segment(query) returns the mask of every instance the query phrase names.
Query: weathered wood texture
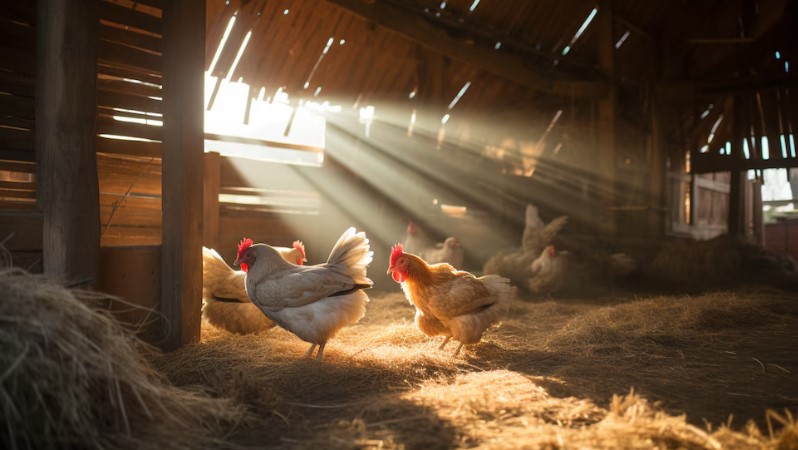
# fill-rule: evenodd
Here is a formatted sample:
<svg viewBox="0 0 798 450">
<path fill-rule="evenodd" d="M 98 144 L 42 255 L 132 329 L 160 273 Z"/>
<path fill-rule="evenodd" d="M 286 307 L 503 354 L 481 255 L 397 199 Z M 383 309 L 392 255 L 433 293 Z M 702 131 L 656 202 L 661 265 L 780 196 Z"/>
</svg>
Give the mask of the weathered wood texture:
<svg viewBox="0 0 798 450">
<path fill-rule="evenodd" d="M 205 2 L 192 0 L 165 0 L 163 12 L 164 48 L 163 97 L 164 116 L 163 139 L 163 232 L 161 266 L 162 280 L 160 309 L 168 323 L 168 335 L 161 347 L 170 350 L 199 340 L 201 311 L 200 307 L 202 284 L 202 261 L 201 257 L 203 206 L 203 117 L 205 17 Z"/>
<path fill-rule="evenodd" d="M 221 169 L 220 164 L 220 155 L 215 152 L 211 152 L 204 155 L 204 201 L 203 224 L 203 245 L 215 249 L 219 247 L 219 201 Z"/>
<path fill-rule="evenodd" d="M 618 201 L 617 197 L 616 160 L 616 142 L 618 106 L 618 93 L 616 87 L 611 87 L 606 96 L 598 101 L 597 140 L 596 156 L 600 183 L 596 188 L 598 192 L 598 204 L 601 208 L 597 213 L 599 230 L 608 236 L 613 236 L 616 231 L 615 214 L 611 212 Z M 598 37 L 597 41 L 599 60 L 602 69 L 608 78 L 613 79 L 616 73 L 614 49 L 613 18 L 613 0 L 602 0 L 599 5 L 599 11 L 597 17 Z"/>
<path fill-rule="evenodd" d="M 163 110 L 162 73 L 163 30 L 160 1 L 150 1 L 146 5 L 107 0 L 103 0 L 100 9 L 97 94 L 97 148 L 98 156 L 102 231 L 101 242 L 103 246 L 132 245 L 156 245 L 161 243 L 161 149 Z"/>
<path fill-rule="evenodd" d="M 15 214 L 37 210 L 36 200 L 35 165 L 36 154 L 34 146 L 35 128 L 35 99 L 36 9 L 36 1 L 13 1 L 0 8 L 0 93 L 0 179 L 0 210 L 8 210 L 10 215 L 2 218 L 6 223 L 0 236 L 1 240 L 14 230 L 15 223 L 20 230 L 30 224 Z M 39 216 L 37 247 L 21 250 L 13 250 L 15 244 L 10 242 L 5 245 L 11 251 L 13 264 L 41 271 L 41 217 Z M 30 257 L 32 251 L 35 255 Z"/>
<path fill-rule="evenodd" d="M 75 2 L 67 0 L 39 0 L 37 4 L 37 54 L 38 62 L 36 118 L 36 150 L 38 166 L 39 203 L 43 213 L 43 265 L 45 273 L 72 282 L 87 280 L 97 283 L 100 238 L 99 199 L 95 153 L 96 69 L 97 33 L 98 28 L 97 1 Z"/>
</svg>

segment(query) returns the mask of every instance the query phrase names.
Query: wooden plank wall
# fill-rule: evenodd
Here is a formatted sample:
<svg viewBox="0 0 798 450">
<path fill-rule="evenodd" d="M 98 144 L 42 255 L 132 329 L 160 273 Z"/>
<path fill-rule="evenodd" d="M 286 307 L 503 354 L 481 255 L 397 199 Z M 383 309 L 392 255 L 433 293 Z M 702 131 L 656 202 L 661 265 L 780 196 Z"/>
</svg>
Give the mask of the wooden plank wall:
<svg viewBox="0 0 798 450">
<path fill-rule="evenodd" d="M 105 246 L 128 245 L 156 245 L 161 243 L 161 125 L 162 119 L 161 84 L 162 25 L 160 0 L 142 2 L 102 0 L 100 10 L 100 40 L 98 49 L 97 156 L 101 214 L 101 244 Z M 125 139 L 114 139 L 106 136 L 121 136 Z"/>
<path fill-rule="evenodd" d="M 793 219 L 791 220 L 785 220 L 765 225 L 764 242 L 766 248 L 780 255 L 789 255 L 798 262 L 798 220 Z"/>
<path fill-rule="evenodd" d="M 160 127 L 156 125 L 161 119 L 161 19 L 160 0 L 142 2 L 101 0 L 100 5 L 100 40 L 98 48 L 97 113 L 97 159 L 100 196 L 102 245 L 136 245 L 159 244 L 161 237 L 161 170 Z M 14 0 L 0 4 L 0 132 L 0 210 L 4 211 L 0 232 L 19 229 L 34 220 L 42 220 L 36 205 L 35 155 L 34 150 L 35 27 L 36 1 Z M 23 258 L 26 266 L 37 268 L 36 261 L 41 255 L 41 233 L 24 233 L 26 242 L 7 241 L 5 245 Z M 105 135 L 125 136 L 126 140 L 108 139 Z M 22 234 L 16 233 L 15 241 L 22 239 Z M 150 120 L 149 124 L 134 121 Z"/>
<path fill-rule="evenodd" d="M 36 1 L 11 0 L 0 3 L 0 240 L 5 248 L 11 252 L 12 263 L 35 272 L 41 272 L 42 218 L 36 207 L 35 150 L 34 146 L 35 126 L 35 101 L 34 96 L 36 56 L 36 34 L 35 29 Z"/>
</svg>

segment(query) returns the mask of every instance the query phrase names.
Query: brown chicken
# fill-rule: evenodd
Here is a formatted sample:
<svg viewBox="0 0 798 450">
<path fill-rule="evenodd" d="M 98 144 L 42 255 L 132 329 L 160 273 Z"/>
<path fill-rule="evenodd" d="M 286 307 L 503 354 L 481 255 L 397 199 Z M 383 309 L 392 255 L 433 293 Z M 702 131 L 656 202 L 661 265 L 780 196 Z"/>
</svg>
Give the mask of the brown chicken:
<svg viewBox="0 0 798 450">
<path fill-rule="evenodd" d="M 259 308 L 250 301 L 245 289 L 245 272 L 231 268 L 215 250 L 203 246 L 203 302 L 202 313 L 204 318 L 213 326 L 238 334 L 248 334 L 268 330 L 276 325 L 261 312 Z M 293 242 L 292 248 L 280 247 L 275 247 L 283 258 L 289 262 L 300 265 L 306 262 L 304 244 L 298 240 Z"/>
<path fill-rule="evenodd" d="M 506 306 L 515 296 L 516 290 L 510 284 L 508 279 L 495 275 L 489 275 L 477 278 L 469 272 L 457 270 L 447 263 L 429 265 L 422 258 L 410 253 L 404 253 L 402 244 L 396 244 L 392 249 L 388 271 L 396 282 L 400 283 L 407 299 L 416 309 L 415 322 L 420 331 L 429 336 L 444 335 L 445 339 L 439 349 L 443 349 L 451 338 L 461 342 L 454 354 L 456 356 L 465 344 L 478 343 L 486 329 L 498 321 Z"/>
</svg>

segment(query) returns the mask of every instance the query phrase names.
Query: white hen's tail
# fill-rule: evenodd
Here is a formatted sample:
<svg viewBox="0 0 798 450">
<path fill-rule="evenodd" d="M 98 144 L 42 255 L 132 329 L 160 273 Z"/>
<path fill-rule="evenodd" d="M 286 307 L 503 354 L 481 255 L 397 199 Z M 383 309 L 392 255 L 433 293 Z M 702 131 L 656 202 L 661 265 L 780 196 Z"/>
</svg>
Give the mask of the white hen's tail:
<svg viewBox="0 0 798 450">
<path fill-rule="evenodd" d="M 224 329 L 230 332 L 243 334 L 254 333 L 272 328 L 274 324 L 250 300 L 245 289 L 245 273 L 231 268 L 215 250 L 203 247 L 203 305 L 202 310 L 203 316 L 213 326 Z"/>
<path fill-rule="evenodd" d="M 326 264 L 330 269 L 350 277 L 359 285 L 373 285 L 373 283 L 367 276 L 367 265 L 372 261 L 373 253 L 370 249 L 369 242 L 364 232 L 356 232 L 355 227 L 351 227 L 343 233 L 334 246 L 329 256 Z"/>
</svg>

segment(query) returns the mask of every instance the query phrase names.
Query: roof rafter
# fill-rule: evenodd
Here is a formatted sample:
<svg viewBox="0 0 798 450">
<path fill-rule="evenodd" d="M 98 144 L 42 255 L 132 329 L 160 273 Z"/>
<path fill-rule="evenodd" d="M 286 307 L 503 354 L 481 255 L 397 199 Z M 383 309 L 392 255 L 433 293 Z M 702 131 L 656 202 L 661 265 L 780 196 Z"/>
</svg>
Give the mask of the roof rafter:
<svg viewBox="0 0 798 450">
<path fill-rule="evenodd" d="M 608 81 L 593 79 L 568 79 L 552 77 L 531 68 L 521 59 L 515 56 L 489 48 L 475 46 L 468 42 L 454 38 L 444 30 L 430 23 L 422 17 L 387 3 L 368 2 L 360 0 L 325 0 L 351 13 L 410 39 L 443 54 L 532 89 L 562 95 L 572 95 L 576 97 L 601 98 L 608 92 Z"/>
</svg>

